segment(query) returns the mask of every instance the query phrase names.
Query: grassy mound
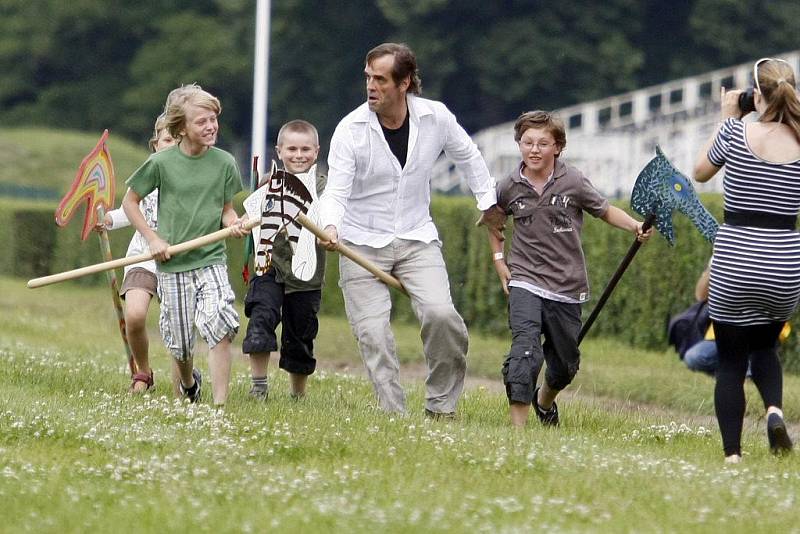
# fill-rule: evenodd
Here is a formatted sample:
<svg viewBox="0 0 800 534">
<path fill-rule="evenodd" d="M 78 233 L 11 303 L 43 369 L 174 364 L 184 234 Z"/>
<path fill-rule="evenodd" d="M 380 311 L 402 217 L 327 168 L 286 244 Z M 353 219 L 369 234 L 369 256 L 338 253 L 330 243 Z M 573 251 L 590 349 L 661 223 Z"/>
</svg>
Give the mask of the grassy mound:
<svg viewBox="0 0 800 534">
<path fill-rule="evenodd" d="M 45 198 L 58 200 L 67 192 L 83 159 L 95 146 L 103 132 L 90 133 L 40 128 L 0 128 L 0 185 L 3 195 Z M 139 146 L 110 132 L 108 145 L 115 170 L 118 201 L 124 193 L 124 181 L 146 158 L 149 153 L 144 142 Z"/>
</svg>

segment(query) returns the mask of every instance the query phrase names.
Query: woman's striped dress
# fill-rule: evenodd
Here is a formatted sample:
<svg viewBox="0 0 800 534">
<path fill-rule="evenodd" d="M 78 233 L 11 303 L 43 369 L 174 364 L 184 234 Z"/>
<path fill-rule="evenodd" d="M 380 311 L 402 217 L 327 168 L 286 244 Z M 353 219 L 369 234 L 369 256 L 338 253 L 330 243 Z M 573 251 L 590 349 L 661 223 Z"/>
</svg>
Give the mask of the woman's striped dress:
<svg viewBox="0 0 800 534">
<path fill-rule="evenodd" d="M 752 325 L 786 321 L 792 314 L 800 297 L 800 234 L 795 230 L 788 230 L 723 224 L 718 231 L 714 244 L 710 282 L 709 305 L 711 318 L 716 321 L 736 325 Z M 765 161 L 753 154 L 747 143 L 744 123 L 737 119 L 728 119 L 722 126 L 708 155 L 710 161 L 717 166 L 725 165 L 724 188 L 724 210 L 731 212 L 758 212 L 795 217 L 800 210 L 800 161 L 780 164 Z"/>
</svg>

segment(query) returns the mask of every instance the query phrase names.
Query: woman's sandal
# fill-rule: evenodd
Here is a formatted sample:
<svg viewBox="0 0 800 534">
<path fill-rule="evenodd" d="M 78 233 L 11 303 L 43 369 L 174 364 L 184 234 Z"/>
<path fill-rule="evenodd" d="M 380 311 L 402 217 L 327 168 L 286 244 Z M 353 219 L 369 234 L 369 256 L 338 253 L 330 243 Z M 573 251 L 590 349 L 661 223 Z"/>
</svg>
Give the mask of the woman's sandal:
<svg viewBox="0 0 800 534">
<path fill-rule="evenodd" d="M 132 382 L 129 388 L 129 393 L 142 393 L 149 390 L 153 387 L 154 383 L 153 373 L 152 368 L 149 373 L 143 372 L 138 372 L 132 375 Z M 143 390 L 136 390 L 136 383 L 142 383 L 146 384 L 146 388 Z"/>
</svg>

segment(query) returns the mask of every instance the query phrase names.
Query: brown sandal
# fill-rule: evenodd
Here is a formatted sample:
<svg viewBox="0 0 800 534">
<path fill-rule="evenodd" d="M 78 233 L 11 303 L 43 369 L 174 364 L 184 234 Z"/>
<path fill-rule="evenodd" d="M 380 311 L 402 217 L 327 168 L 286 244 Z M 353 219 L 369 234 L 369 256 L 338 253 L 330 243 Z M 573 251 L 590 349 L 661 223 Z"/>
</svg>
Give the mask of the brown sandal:
<svg viewBox="0 0 800 534">
<path fill-rule="evenodd" d="M 129 388 L 129 393 L 138 393 L 147 391 L 151 389 L 154 384 L 153 371 L 152 368 L 149 373 L 143 372 L 138 372 L 132 375 L 132 382 Z M 146 383 L 146 389 L 138 392 L 135 387 L 137 383 Z"/>
</svg>

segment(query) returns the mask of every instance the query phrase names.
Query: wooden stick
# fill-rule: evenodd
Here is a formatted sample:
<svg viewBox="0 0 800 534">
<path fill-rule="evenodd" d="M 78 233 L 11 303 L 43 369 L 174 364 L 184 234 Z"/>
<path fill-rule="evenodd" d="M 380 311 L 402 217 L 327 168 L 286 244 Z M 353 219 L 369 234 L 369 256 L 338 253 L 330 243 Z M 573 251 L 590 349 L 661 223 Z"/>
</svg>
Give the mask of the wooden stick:
<svg viewBox="0 0 800 534">
<path fill-rule="evenodd" d="M 56 274 L 29 280 L 27 284 L 27 288 L 35 288 L 74 279 L 93 274 L 134 264 L 153 259 L 153 255 L 149 253 L 144 253 L 135 256 L 125 257 Z M 168 251 L 171 256 L 194 249 L 231 237 L 232 228 L 225 228 L 215 232 L 169 247 Z M 261 224 L 261 218 L 247 222 L 244 226 L 245 230 L 249 231 Z"/>
<path fill-rule="evenodd" d="M 642 244 L 637 237 L 634 241 L 598 300 L 596 305 L 583 325 L 578 337 L 578 343 L 579 345 L 591 327 L 624 273 L 630 264 Z M 644 219 L 641 231 L 645 232 L 653 225 L 656 219 L 656 214 L 650 214 Z"/>
<path fill-rule="evenodd" d="M 137 370 L 131 347 L 130 346 L 127 337 L 125 318 L 119 294 L 118 280 L 114 269 L 107 270 L 107 278 L 109 283 L 112 296 L 112 300 L 118 321 L 118 325 L 124 346 L 131 375 L 135 374 Z M 108 232 L 103 224 L 101 232 L 98 234 L 103 258 L 107 261 L 113 260 L 108 236 Z M 99 221 L 104 222 L 105 212 L 102 206 L 98 206 L 97 211 Z"/>
<path fill-rule="evenodd" d="M 408 294 L 402 285 L 399 280 L 382 270 L 376 265 L 340 242 L 336 244 L 336 251 L 370 272 L 387 285 L 396 289 L 407 295 Z M 320 227 L 302 213 L 295 218 L 299 223 L 310 231 L 320 239 L 326 241 L 330 238 Z"/>
<path fill-rule="evenodd" d="M 134 264 L 153 259 L 152 253 L 144 253 L 139 255 L 112 260 L 56 274 L 29 280 L 27 284 L 27 288 L 37 288 L 74 279 L 93 274 Z M 338 243 L 335 250 L 367 270 L 388 285 L 406 294 L 406 290 L 396 278 L 383 271 L 377 266 L 342 243 Z M 207 245 L 230 237 L 232 231 L 229 227 L 170 247 L 168 251 L 171 256 Z M 317 225 L 301 213 L 297 217 L 297 221 L 322 240 L 328 240 L 327 234 Z M 247 221 L 244 226 L 245 230 L 249 231 L 261 224 L 261 218 Z"/>
</svg>

